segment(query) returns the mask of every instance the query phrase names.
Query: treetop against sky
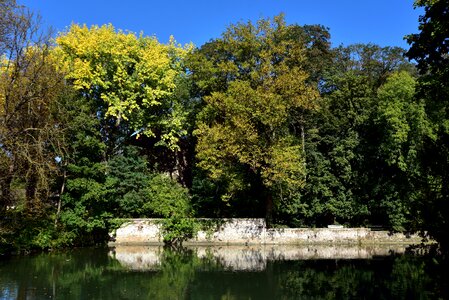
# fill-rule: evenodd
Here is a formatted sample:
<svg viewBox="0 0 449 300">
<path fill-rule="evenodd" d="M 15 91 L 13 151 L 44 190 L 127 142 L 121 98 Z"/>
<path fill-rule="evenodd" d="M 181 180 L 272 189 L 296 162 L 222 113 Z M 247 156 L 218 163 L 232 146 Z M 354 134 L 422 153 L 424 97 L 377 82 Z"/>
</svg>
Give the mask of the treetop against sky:
<svg viewBox="0 0 449 300">
<path fill-rule="evenodd" d="M 18 2 L 40 13 L 46 25 L 52 26 L 56 31 L 63 31 L 73 23 L 92 25 L 99 25 L 111 23 L 117 28 L 137 32 L 143 31 L 145 35 L 156 35 L 161 42 L 167 42 L 170 35 L 174 35 L 177 41 L 181 43 L 193 42 L 196 46 L 200 46 L 209 40 L 218 37 L 229 24 L 249 20 L 255 21 L 262 17 L 272 17 L 282 12 L 285 13 L 287 23 L 309 24 L 321 24 L 331 29 L 333 46 L 361 43 L 374 43 L 383 46 L 397 46 L 409 48 L 403 38 L 407 34 L 418 32 L 418 17 L 424 10 L 413 8 L 413 0 L 381 0 L 377 1 L 331 0 L 312 1 L 296 0 L 247 0 L 205 1 L 197 0 L 187 1 L 175 0 L 171 1 L 113 0 L 93 0 L 66 1 L 48 0 L 44 1 L 20 0 Z"/>
</svg>

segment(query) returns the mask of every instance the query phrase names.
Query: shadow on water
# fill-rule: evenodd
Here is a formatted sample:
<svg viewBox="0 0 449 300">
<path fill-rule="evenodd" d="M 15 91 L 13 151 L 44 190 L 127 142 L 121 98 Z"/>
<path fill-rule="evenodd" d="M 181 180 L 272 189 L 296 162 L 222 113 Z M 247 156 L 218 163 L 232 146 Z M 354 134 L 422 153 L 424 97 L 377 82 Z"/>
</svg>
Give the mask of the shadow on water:
<svg viewBox="0 0 449 300">
<path fill-rule="evenodd" d="M 260 246 L 194 247 L 175 250 L 144 246 L 118 246 L 110 249 L 84 249 L 63 253 L 53 253 L 22 257 L 15 257 L 0 262 L 0 299 L 297 299 L 301 298 L 330 299 L 434 299 L 447 297 L 447 263 L 438 262 L 433 257 L 404 254 L 404 247 L 313 246 Z"/>
</svg>

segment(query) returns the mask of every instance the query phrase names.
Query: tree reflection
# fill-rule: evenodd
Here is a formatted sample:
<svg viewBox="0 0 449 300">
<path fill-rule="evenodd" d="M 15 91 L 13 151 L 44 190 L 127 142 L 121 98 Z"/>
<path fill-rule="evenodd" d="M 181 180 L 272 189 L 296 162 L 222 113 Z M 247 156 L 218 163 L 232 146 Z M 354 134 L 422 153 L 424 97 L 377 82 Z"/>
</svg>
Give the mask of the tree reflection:
<svg viewBox="0 0 449 300">
<path fill-rule="evenodd" d="M 12 258 L 8 260 L 0 261 L 0 299 L 154 299 L 288 299 L 311 298 L 333 299 L 338 298 L 351 299 L 368 298 L 385 299 L 428 299 L 443 298 L 447 296 L 447 274 L 445 270 L 448 266 L 443 262 L 437 263 L 432 259 L 425 256 L 414 256 L 406 255 L 383 257 L 367 260 L 282 260 L 268 261 L 264 269 L 238 271 L 228 267 L 226 263 L 214 256 L 211 252 L 199 255 L 195 249 L 160 249 L 158 266 L 150 270 L 134 270 L 127 267 L 109 255 L 107 249 L 84 249 L 66 253 L 54 253 Z"/>
</svg>

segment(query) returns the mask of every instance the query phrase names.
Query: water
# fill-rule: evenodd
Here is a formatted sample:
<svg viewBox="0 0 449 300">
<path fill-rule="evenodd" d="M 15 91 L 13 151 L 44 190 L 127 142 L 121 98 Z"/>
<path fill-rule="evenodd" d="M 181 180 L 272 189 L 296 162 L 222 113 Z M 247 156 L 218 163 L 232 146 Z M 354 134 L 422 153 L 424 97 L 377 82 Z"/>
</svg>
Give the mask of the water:
<svg viewBox="0 0 449 300">
<path fill-rule="evenodd" d="M 175 251 L 158 247 L 143 247 L 119 247 L 107 249 L 82 249 L 69 252 L 44 254 L 0 260 L 0 299 L 435 299 L 447 297 L 447 278 L 446 267 L 427 257 L 403 254 L 404 248 L 399 246 L 391 247 L 326 246 L 312 247 L 287 246 L 261 247 L 232 246 L 226 247 L 194 247 Z"/>
</svg>

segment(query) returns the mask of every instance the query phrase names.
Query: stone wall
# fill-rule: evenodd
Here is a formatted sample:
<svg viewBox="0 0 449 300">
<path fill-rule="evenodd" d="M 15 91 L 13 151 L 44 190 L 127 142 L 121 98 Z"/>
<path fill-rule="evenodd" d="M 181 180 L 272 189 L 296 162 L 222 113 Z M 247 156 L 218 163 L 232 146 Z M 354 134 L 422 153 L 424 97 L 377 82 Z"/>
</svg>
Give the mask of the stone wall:
<svg viewBox="0 0 449 300">
<path fill-rule="evenodd" d="M 266 224 L 264 219 L 201 219 L 200 221 L 203 225 L 204 230 L 198 232 L 196 237 L 185 242 L 186 245 L 192 244 L 199 245 L 221 245 L 244 244 L 248 245 L 265 244 L 364 244 L 392 244 L 396 243 L 405 244 L 417 244 L 421 242 L 421 238 L 416 235 L 407 235 L 400 233 L 391 233 L 387 231 L 372 231 L 368 228 L 266 228 Z M 159 245 L 163 243 L 160 227 L 159 220 L 155 219 L 133 219 L 123 224 L 113 233 L 111 233 L 112 240 L 111 244 L 147 244 Z"/>
</svg>

